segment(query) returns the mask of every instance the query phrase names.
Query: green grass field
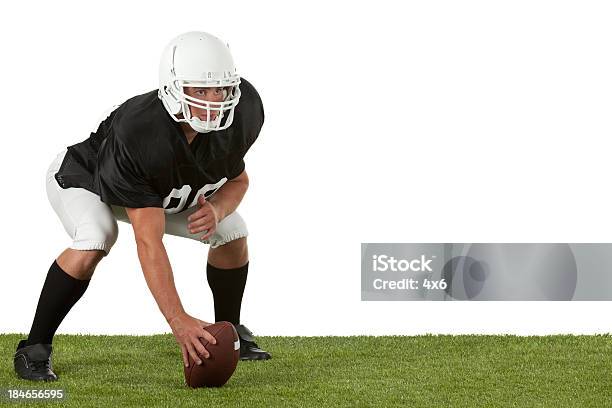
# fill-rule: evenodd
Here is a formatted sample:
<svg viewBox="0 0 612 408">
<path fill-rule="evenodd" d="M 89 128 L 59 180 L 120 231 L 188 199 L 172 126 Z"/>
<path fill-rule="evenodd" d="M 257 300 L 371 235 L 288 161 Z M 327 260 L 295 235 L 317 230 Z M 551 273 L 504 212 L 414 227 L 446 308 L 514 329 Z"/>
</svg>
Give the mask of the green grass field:
<svg viewBox="0 0 612 408">
<path fill-rule="evenodd" d="M 53 363 L 60 380 L 53 383 L 24 382 L 15 376 L 12 365 L 12 355 L 20 334 L 0 334 L 0 349 L 3 356 L 0 377 L 0 388 L 43 389 L 64 389 L 68 397 L 62 402 L 46 403 L 47 406 L 164 407 L 248 407 L 252 406 L 307 407 L 399 406 L 424 407 L 612 407 L 612 335 L 527 337 L 505 336 L 327 337 L 259 337 L 258 344 L 274 354 L 270 361 L 240 362 L 234 375 L 223 388 L 191 390 L 185 386 L 179 349 L 171 335 L 141 336 L 83 336 L 59 335 L 55 337 Z"/>
</svg>

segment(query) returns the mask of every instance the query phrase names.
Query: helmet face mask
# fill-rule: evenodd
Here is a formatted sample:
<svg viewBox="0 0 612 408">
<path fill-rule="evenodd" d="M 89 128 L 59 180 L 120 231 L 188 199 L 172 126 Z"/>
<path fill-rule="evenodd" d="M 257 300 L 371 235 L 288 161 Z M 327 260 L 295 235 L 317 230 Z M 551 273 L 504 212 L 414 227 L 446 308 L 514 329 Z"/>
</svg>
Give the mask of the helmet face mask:
<svg viewBox="0 0 612 408">
<path fill-rule="evenodd" d="M 217 88 L 214 86 L 202 86 L 191 81 L 183 81 L 177 80 L 167 91 L 172 94 L 173 98 L 180 102 L 180 111 L 175 115 L 177 121 L 182 122 L 188 122 L 193 129 L 199 132 L 204 133 L 211 131 L 224 129 L 230 126 L 233 121 L 234 109 L 238 103 L 241 93 L 238 85 L 231 86 L 229 89 L 224 89 L 224 96 L 222 101 L 209 101 L 193 97 L 185 93 L 185 88 L 189 87 L 198 88 Z M 190 107 L 206 112 L 205 115 L 206 120 L 202 120 L 197 116 L 192 114 Z M 210 119 L 215 116 L 214 120 Z"/>
<path fill-rule="evenodd" d="M 234 110 L 239 101 L 241 93 L 239 88 L 240 80 L 227 45 L 217 38 L 209 34 L 201 32 L 190 32 L 181 35 L 172 40 L 165 49 L 160 62 L 160 81 L 158 95 L 167 111 L 175 121 L 188 123 L 197 132 L 204 133 L 228 128 L 233 122 Z M 223 101 L 208 101 L 189 95 L 184 91 L 186 87 L 199 88 L 224 88 Z M 190 107 L 206 111 L 206 121 L 192 114 Z"/>
</svg>

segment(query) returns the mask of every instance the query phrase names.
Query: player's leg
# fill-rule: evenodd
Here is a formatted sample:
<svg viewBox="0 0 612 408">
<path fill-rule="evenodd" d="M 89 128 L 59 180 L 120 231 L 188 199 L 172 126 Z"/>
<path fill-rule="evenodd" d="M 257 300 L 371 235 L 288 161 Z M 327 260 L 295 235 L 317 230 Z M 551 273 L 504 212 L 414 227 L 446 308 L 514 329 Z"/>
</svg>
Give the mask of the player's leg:
<svg viewBox="0 0 612 408">
<path fill-rule="evenodd" d="M 235 325 L 240 324 L 240 313 L 243 295 L 246 284 L 248 269 L 248 258 L 247 237 L 242 237 L 214 247 L 210 248 L 208 253 L 207 270 L 207 280 L 213 294 L 215 309 L 215 321 L 229 321 Z"/>
<path fill-rule="evenodd" d="M 41 292 L 28 338 L 19 342 L 14 358 L 15 371 L 22 379 L 52 381 L 58 379 L 51 364 L 52 342 L 56 331 L 68 313 L 86 291 L 96 265 L 105 254 L 104 250 L 76 250 L 68 248 L 53 262 L 48 272 Z"/>
<path fill-rule="evenodd" d="M 106 254 L 104 250 L 77 250 L 70 248 L 66 248 L 56 259 L 57 263 L 66 273 L 74 278 L 82 280 L 87 280 L 91 279 L 97 265 Z"/>
<path fill-rule="evenodd" d="M 69 248 L 62 252 L 52 264 L 47 274 L 39 299 L 35 315 L 28 338 L 24 344 L 28 346 L 36 344 L 51 344 L 54 335 L 61 322 L 73 306 L 85 293 L 96 266 L 105 254 L 103 250 L 77 250 Z"/>
<path fill-rule="evenodd" d="M 20 341 L 15 356 L 15 369 L 20 377 L 33 380 L 54 380 L 58 378 L 53 372 L 50 363 L 53 336 L 66 315 L 85 292 L 96 266 L 103 257 L 108 254 L 117 237 L 118 229 L 110 208 L 99 200 L 98 196 L 86 190 L 78 188 L 61 189 L 53 177 L 63 158 L 65 150 L 56 157 L 47 172 L 47 192 L 50 203 L 73 241 L 71 247 L 62 252 L 52 263 L 45 279 L 28 339 Z"/>
<path fill-rule="evenodd" d="M 211 247 L 208 253 L 208 263 L 220 269 L 231 269 L 240 267 L 248 262 L 248 254 L 247 237 L 243 237 L 236 239 L 215 247 Z"/>
<path fill-rule="evenodd" d="M 240 360 L 265 360 L 271 358 L 271 354 L 263 350 L 256 344 L 253 334 L 248 328 L 240 323 L 240 313 L 243 295 L 246 283 L 249 263 L 248 254 L 247 237 L 242 237 L 210 248 L 208 255 L 207 272 L 207 279 L 213 295 L 215 307 L 215 321 L 225 320 L 234 323 L 241 341 Z M 222 229 L 221 237 L 224 231 Z"/>
</svg>

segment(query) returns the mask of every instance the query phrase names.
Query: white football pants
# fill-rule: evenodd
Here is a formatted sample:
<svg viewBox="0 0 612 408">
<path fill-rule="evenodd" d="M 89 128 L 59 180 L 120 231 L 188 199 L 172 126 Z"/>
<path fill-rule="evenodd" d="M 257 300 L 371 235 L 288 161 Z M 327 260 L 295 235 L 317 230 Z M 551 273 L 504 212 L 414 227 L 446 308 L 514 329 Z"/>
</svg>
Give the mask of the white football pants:
<svg viewBox="0 0 612 408">
<path fill-rule="evenodd" d="M 124 207 L 109 205 L 101 201 L 100 196 L 82 188 L 71 188 L 63 189 L 56 181 L 54 176 L 59 168 L 68 149 L 64 148 L 52 162 L 47 171 L 46 180 L 46 189 L 48 198 L 53 208 L 73 242 L 70 248 L 80 250 L 104 250 L 107 256 L 118 237 L 118 229 L 117 220 L 130 223 Z M 198 209 L 200 205 L 196 205 L 180 213 L 174 214 L 165 214 L 165 233 L 172 235 L 193 239 L 206 244 L 210 244 L 211 248 L 215 248 L 231 241 L 248 235 L 246 224 L 240 215 L 236 212 L 231 213 L 219 223 L 215 232 L 209 239 L 205 240 L 198 239 L 206 233 L 204 231 L 193 234 L 189 233 L 187 217 Z"/>
</svg>

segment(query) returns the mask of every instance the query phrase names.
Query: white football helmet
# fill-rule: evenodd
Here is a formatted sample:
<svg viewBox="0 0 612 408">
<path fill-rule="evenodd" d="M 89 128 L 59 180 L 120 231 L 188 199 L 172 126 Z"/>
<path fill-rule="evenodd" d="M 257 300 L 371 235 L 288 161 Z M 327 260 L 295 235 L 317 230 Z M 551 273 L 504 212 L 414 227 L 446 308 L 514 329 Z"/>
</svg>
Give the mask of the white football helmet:
<svg viewBox="0 0 612 408">
<path fill-rule="evenodd" d="M 218 38 L 205 32 L 188 32 L 175 37 L 166 47 L 161 58 L 159 70 L 159 88 L 158 95 L 169 114 L 176 122 L 187 122 L 196 132 L 204 133 L 228 128 L 232 123 L 235 109 L 241 95 L 239 87 L 240 79 L 234 64 L 228 45 Z M 187 87 L 224 87 L 224 100 L 220 102 L 210 102 L 186 95 L 183 89 Z M 192 116 L 189 106 L 193 106 L 207 111 L 207 121 Z M 211 112 L 217 112 L 216 118 L 211 121 Z"/>
</svg>

